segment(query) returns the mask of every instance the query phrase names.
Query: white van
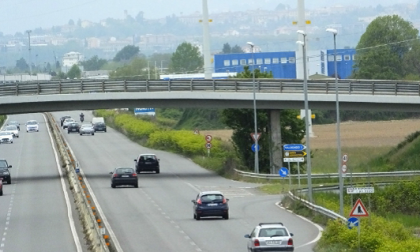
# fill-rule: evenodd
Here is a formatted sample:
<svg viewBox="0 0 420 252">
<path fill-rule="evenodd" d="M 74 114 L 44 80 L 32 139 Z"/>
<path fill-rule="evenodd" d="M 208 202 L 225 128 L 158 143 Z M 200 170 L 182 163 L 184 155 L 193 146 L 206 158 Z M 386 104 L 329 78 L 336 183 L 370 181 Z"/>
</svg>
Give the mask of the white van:
<svg viewBox="0 0 420 252">
<path fill-rule="evenodd" d="M 91 122 L 92 124 L 93 125 L 99 122 L 105 123 L 104 118 L 102 117 L 93 117 Z"/>
</svg>

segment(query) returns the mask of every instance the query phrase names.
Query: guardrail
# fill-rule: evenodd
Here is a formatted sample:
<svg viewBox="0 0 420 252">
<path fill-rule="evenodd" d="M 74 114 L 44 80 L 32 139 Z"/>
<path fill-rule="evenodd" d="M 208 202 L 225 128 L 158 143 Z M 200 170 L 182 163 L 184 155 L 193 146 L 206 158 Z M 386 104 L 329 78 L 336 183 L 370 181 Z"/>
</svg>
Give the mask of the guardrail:
<svg viewBox="0 0 420 252">
<path fill-rule="evenodd" d="M 244 92 L 253 92 L 253 81 L 248 79 L 225 79 L 223 80 L 126 80 L 68 80 L 9 83 L 0 85 L 0 96 L 37 95 L 88 93 L 121 92 L 165 92 L 181 91 Z M 420 82 L 416 81 L 362 80 L 338 80 L 338 89 L 340 94 L 359 95 L 389 95 L 420 96 Z M 257 79 L 256 84 L 257 92 L 262 93 L 303 93 L 303 80 L 289 79 Z M 308 93 L 315 94 L 335 94 L 335 80 L 308 80 Z"/>
<path fill-rule="evenodd" d="M 365 178 L 369 177 L 373 178 L 382 177 L 407 177 L 420 176 L 420 170 L 413 171 L 405 171 L 383 172 L 357 173 L 347 174 L 344 176 L 348 177 L 352 176 L 354 178 Z M 235 169 L 235 172 L 239 175 L 245 177 L 264 179 L 273 180 L 280 179 L 284 179 L 278 175 L 280 174 L 260 174 L 249 172 L 247 172 Z M 337 178 L 339 177 L 338 173 L 328 173 L 324 174 L 311 174 L 312 179 L 322 179 Z M 289 174 L 289 176 L 295 179 L 299 177 L 302 178 L 307 178 L 307 174 Z"/>
<path fill-rule="evenodd" d="M 66 142 L 62 136 L 59 128 L 54 119 L 50 113 L 45 113 L 48 120 L 48 124 L 53 134 L 55 143 L 58 147 L 59 153 L 65 168 L 67 177 L 70 185 L 78 212 L 89 244 L 89 250 L 96 252 L 110 252 L 108 246 L 110 245 L 105 238 L 105 233 L 102 232 L 97 220 L 101 218 L 98 213 L 96 213 L 95 207 L 90 197 L 90 193 L 83 182 L 83 178 L 77 175 L 75 171 L 76 166 L 75 161 L 68 147 Z"/>
</svg>

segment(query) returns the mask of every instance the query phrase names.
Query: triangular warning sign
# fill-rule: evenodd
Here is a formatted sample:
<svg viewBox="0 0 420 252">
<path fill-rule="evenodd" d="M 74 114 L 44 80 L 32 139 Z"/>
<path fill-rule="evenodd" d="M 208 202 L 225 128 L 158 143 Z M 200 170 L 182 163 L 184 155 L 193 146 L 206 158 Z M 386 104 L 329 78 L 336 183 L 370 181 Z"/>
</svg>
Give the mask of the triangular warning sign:
<svg viewBox="0 0 420 252">
<path fill-rule="evenodd" d="M 252 133 L 250 134 L 252 138 L 254 141 L 254 142 L 259 140 L 261 136 L 261 133 L 257 133 L 257 135 L 254 134 L 256 133 Z"/>
<path fill-rule="evenodd" d="M 368 217 L 369 215 L 365 207 L 360 199 L 358 199 L 355 204 L 353 208 L 350 213 L 350 216 L 353 217 Z"/>
</svg>

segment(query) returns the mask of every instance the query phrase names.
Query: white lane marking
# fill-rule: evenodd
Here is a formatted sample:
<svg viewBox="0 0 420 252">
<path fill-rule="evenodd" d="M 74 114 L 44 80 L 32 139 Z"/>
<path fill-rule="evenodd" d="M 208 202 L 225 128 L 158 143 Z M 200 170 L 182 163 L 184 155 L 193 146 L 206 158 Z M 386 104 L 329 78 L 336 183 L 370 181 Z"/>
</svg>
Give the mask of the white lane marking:
<svg viewBox="0 0 420 252">
<path fill-rule="evenodd" d="M 63 176 L 57 152 L 52 136 L 51 132 L 49 127 L 47 125 L 47 129 L 49 134 L 51 145 L 54 151 L 54 154 L 58 171 L 60 176 L 60 179 L 65 200 L 67 208 L 67 213 L 69 221 L 70 227 L 73 237 L 77 250 L 77 252 L 83 252 L 82 247 L 79 238 L 77 234 L 72 212 L 71 206 L 68 194 L 66 189 L 66 185 Z M 45 122 L 47 123 L 47 119 L 46 118 L 43 114 Z"/>
<path fill-rule="evenodd" d="M 299 215 L 295 214 L 292 212 L 293 214 L 310 223 L 315 226 L 318 230 L 319 231 L 317 237 L 311 241 L 299 246 L 295 247 L 295 249 L 299 248 L 304 247 L 317 242 L 321 239 L 322 235 L 322 233 L 324 230 L 321 226 L 316 223 L 315 223 L 304 217 Z M 285 208 L 279 205 L 282 202 L 279 202 L 275 203 L 275 205 L 280 208 L 286 210 Z"/>
<path fill-rule="evenodd" d="M 185 183 L 197 192 L 201 192 L 198 188 L 187 182 L 185 182 Z"/>
<path fill-rule="evenodd" d="M 190 240 L 190 237 L 189 236 L 185 236 L 183 237 L 187 240 Z"/>
<path fill-rule="evenodd" d="M 95 194 L 94 194 L 89 182 L 88 181 L 84 173 L 82 168 L 80 168 L 80 174 L 83 176 L 85 184 L 89 192 L 91 197 L 95 204 L 96 208 L 98 211 L 106 228 L 110 235 L 115 247 L 117 251 L 118 252 L 123 252 L 123 250 L 117 238 L 108 221 L 97 199 Z M 73 157 L 75 157 L 74 153 L 69 144 L 67 143 L 68 148 L 70 151 Z"/>
</svg>

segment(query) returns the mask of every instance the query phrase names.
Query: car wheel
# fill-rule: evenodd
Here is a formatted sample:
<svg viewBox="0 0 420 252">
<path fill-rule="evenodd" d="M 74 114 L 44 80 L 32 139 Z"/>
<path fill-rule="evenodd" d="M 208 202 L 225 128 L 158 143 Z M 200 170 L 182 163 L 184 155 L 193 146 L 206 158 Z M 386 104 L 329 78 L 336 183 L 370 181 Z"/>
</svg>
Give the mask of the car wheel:
<svg viewBox="0 0 420 252">
<path fill-rule="evenodd" d="M 4 195 L 3 194 L 3 190 L 0 191 L 0 196 Z"/>
<path fill-rule="evenodd" d="M 104 132 L 107 132 L 105 129 Z"/>
<path fill-rule="evenodd" d="M 80 133 L 80 136 L 82 136 L 82 133 Z"/>
<path fill-rule="evenodd" d="M 9 184 L 11 184 L 11 178 L 6 182 Z"/>
<path fill-rule="evenodd" d="M 39 132 L 39 130 L 36 131 Z"/>
<path fill-rule="evenodd" d="M 200 218 L 199 214 L 196 214 L 196 218 L 195 218 L 197 221 L 201 219 Z"/>
<path fill-rule="evenodd" d="M 13 141 L 9 142 L 12 144 L 13 144 Z"/>
<path fill-rule="evenodd" d="M 95 133 L 90 134 L 93 136 L 94 134 Z"/>
<path fill-rule="evenodd" d="M 138 188 L 138 183 L 137 183 L 133 186 L 136 188 Z"/>
<path fill-rule="evenodd" d="M 223 218 L 227 220 L 229 219 L 229 213 L 225 213 L 227 214 L 223 215 Z"/>
<path fill-rule="evenodd" d="M 70 131 L 68 131 L 68 134 L 70 134 Z"/>
<path fill-rule="evenodd" d="M 160 169 L 156 169 L 155 173 L 158 174 L 160 173 Z"/>
<path fill-rule="evenodd" d="M 113 184 L 111 184 L 111 187 L 113 188 L 117 187 Z"/>
<path fill-rule="evenodd" d="M 196 219 L 196 215 L 194 213 L 193 218 L 194 219 Z"/>
</svg>

